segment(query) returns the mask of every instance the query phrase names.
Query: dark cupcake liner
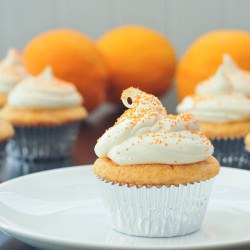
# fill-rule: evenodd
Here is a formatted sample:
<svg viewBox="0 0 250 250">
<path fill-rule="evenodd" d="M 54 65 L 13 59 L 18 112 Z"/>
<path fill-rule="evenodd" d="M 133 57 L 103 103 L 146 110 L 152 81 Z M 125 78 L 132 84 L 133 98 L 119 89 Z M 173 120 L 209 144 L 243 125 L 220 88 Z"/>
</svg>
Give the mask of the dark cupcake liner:
<svg viewBox="0 0 250 250">
<path fill-rule="evenodd" d="M 5 150 L 7 142 L 5 141 L 3 142 L 1 142 L 0 145 L 0 167 L 2 167 L 5 159 Z"/>
<path fill-rule="evenodd" d="M 59 160 L 32 160 L 34 161 L 23 160 L 19 158 L 15 158 L 8 156 L 7 155 L 5 162 L 5 163 L 2 169 L 1 177 L 2 177 L 4 181 L 20 176 L 32 173 L 48 170 L 56 169 L 65 167 L 69 167 L 75 165 L 72 160 L 71 158 L 67 159 Z"/>
<path fill-rule="evenodd" d="M 59 161 L 65 159 L 70 158 L 72 153 L 73 148 L 76 141 L 80 125 L 80 122 L 57 126 L 43 126 L 35 127 L 19 126 L 15 126 L 15 137 L 10 140 L 7 146 L 7 154 L 12 157 L 29 162 L 43 160 L 52 161 L 50 160 Z"/>
<path fill-rule="evenodd" d="M 250 169 L 250 154 L 246 151 L 245 146 L 244 139 L 242 138 L 237 139 L 237 138 L 233 139 L 235 138 L 230 139 L 211 139 L 211 141 L 214 146 L 214 152 L 213 156 L 220 162 L 221 166 L 225 166 L 244 169 Z"/>
</svg>

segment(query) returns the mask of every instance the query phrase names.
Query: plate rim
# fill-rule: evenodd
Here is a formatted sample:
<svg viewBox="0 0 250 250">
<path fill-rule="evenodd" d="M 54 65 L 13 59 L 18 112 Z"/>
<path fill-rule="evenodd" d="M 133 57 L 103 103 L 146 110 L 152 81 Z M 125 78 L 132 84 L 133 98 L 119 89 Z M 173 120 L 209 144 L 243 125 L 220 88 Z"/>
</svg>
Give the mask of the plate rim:
<svg viewBox="0 0 250 250">
<path fill-rule="evenodd" d="M 1 215 L 0 218 L 0 230 L 4 233 L 10 234 L 14 239 L 16 235 L 17 236 L 35 241 L 43 242 L 55 246 L 75 247 L 78 248 L 80 247 L 88 249 L 106 249 L 104 250 L 113 249 L 111 250 L 118 249 L 117 246 L 109 245 L 105 245 L 97 243 L 89 244 L 78 241 L 73 240 L 59 239 L 58 237 L 48 236 L 30 231 L 17 226 L 11 226 L 1 221 Z M 119 249 L 124 250 L 128 249 L 133 250 L 131 249 L 141 250 L 145 249 L 150 250 L 171 250 L 169 249 L 178 250 L 185 250 L 220 249 L 224 249 L 228 247 L 241 247 L 250 246 L 250 237 L 242 240 L 235 240 L 231 242 L 213 243 L 210 244 L 193 246 L 194 245 L 176 246 L 170 246 L 172 247 L 164 246 L 159 246 L 155 245 L 139 247 L 137 246 L 133 246 L 127 247 L 123 246 L 119 246 Z M 28 179 L 34 176 L 52 174 L 50 173 L 57 172 L 72 171 L 80 168 L 83 170 L 89 171 L 93 164 L 87 164 L 85 165 L 81 165 L 56 169 L 49 170 L 30 174 L 18 177 L 4 182 L 0 184 L 0 191 L 1 193 L 1 188 L 12 184 L 13 183 L 17 182 L 21 179 Z M 221 166 L 221 170 L 228 172 L 244 172 L 250 174 L 249 170 L 230 168 Z"/>
</svg>

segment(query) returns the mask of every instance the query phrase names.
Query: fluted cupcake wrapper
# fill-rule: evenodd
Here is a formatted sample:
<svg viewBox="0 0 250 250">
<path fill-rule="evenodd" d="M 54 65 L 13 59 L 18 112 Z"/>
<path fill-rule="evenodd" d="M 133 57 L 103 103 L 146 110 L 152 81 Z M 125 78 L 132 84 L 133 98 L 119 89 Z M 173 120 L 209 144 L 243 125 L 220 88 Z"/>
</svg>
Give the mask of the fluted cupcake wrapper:
<svg viewBox="0 0 250 250">
<path fill-rule="evenodd" d="M 23 159 L 30 161 L 42 159 L 45 160 L 60 160 L 65 159 L 71 157 L 73 147 L 77 138 L 78 130 L 79 132 L 80 122 L 57 126 L 39 126 L 35 127 L 21 126 L 15 126 L 15 137 L 10 140 L 7 146 L 7 154 L 12 157 Z"/>
<path fill-rule="evenodd" d="M 226 138 L 218 139 L 214 138 L 216 139 L 211 139 L 211 141 L 214 146 L 214 152 L 213 156 L 220 162 L 220 165 L 225 166 L 237 168 L 250 169 L 250 154 L 246 151 L 245 147 L 244 138 Z"/>
<path fill-rule="evenodd" d="M 110 226 L 114 229 L 120 232 L 131 235 L 149 237 L 168 237 L 185 235 L 197 231 L 201 226 L 206 210 L 213 182 L 213 179 L 212 179 L 198 183 L 175 186 L 164 186 L 158 187 L 154 186 L 149 188 L 143 186 L 139 188 L 135 186 L 130 187 L 126 185 L 113 184 L 99 179 L 99 183 Z"/>
</svg>

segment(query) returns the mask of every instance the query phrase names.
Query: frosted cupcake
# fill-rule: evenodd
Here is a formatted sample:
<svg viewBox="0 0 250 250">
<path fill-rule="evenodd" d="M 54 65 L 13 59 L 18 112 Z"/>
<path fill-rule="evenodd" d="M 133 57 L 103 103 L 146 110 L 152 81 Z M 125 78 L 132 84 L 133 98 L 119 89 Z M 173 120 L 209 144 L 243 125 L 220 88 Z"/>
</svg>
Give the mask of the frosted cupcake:
<svg viewBox="0 0 250 250">
<path fill-rule="evenodd" d="M 24 79 L 27 75 L 26 71 L 22 63 L 21 53 L 18 50 L 14 49 L 9 49 L 8 53 L 5 59 L 0 62 L 0 107 L 4 106 L 6 104 L 8 95 L 10 91 L 14 88 L 17 83 Z"/>
<path fill-rule="evenodd" d="M 93 170 L 99 180 L 109 222 L 112 228 L 120 232 L 132 235 L 151 237 L 168 237 L 189 234 L 200 228 L 206 209 L 214 177 L 219 173 L 219 163 L 212 155 L 213 147 L 208 138 L 201 133 L 195 116 L 191 114 L 183 114 L 176 116 L 168 115 L 157 97 L 133 88 L 129 88 L 122 93 L 122 101 L 128 109 L 117 121 L 98 141 L 95 147 L 95 152 L 99 158 L 94 162 Z"/>
<path fill-rule="evenodd" d="M 13 137 L 14 133 L 14 130 L 12 125 L 8 122 L 4 120 L 0 119 L 0 167 L 2 167 L 4 161 L 5 155 L 5 150 L 6 144 L 9 140 L 9 139 Z"/>
<path fill-rule="evenodd" d="M 73 85 L 58 79 L 52 75 L 51 68 L 47 68 L 43 73 L 35 77 L 31 76 L 25 79 L 17 85 L 9 95 L 7 105 L 0 111 L 0 116 L 13 124 L 15 128 L 16 135 L 10 142 L 8 146 L 8 152 L 13 156 L 31 161 L 38 160 L 59 160 L 70 157 L 77 135 L 80 123 L 87 115 L 86 109 L 82 106 L 82 98 Z"/>
<path fill-rule="evenodd" d="M 223 57 L 223 69 L 225 74 L 230 81 L 234 89 L 235 90 L 244 94 L 249 97 L 250 97 L 250 72 L 240 69 L 233 60 L 228 54 L 225 54 Z"/>
<path fill-rule="evenodd" d="M 250 131 L 250 100 L 244 93 L 236 91 L 228 77 L 225 73 L 225 69 L 222 65 L 216 73 L 216 74 L 207 80 L 201 83 L 197 86 L 195 95 L 186 97 L 177 107 L 178 113 L 187 112 L 191 112 L 196 115 L 200 123 L 201 129 L 204 133 L 212 139 L 212 142 L 215 147 L 215 157 L 220 161 L 221 165 L 244 168 L 250 163 L 249 158 L 244 149 L 244 138 Z"/>
</svg>

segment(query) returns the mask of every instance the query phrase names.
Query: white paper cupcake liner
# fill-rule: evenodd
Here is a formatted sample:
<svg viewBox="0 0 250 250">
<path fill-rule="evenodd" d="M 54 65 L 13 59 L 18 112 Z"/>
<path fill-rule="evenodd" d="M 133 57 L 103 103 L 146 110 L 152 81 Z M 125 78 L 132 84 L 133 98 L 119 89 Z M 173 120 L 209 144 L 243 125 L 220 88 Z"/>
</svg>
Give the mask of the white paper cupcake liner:
<svg viewBox="0 0 250 250">
<path fill-rule="evenodd" d="M 18 158 L 22 160 L 24 159 L 30 162 L 36 160 L 60 160 L 70 158 L 72 153 L 73 147 L 77 138 L 78 133 L 80 124 L 79 122 L 69 124 L 57 126 L 41 126 L 35 127 L 19 126 L 15 126 L 15 137 L 10 140 L 7 146 L 7 155 L 13 157 Z"/>
<path fill-rule="evenodd" d="M 148 188 L 145 186 L 139 188 L 135 186 L 129 187 L 127 185 L 119 186 L 119 184 L 114 184 L 100 180 L 98 181 L 106 210 L 109 223 L 112 228 L 120 232 L 130 235 L 149 237 L 168 237 L 185 235 L 197 231 L 201 226 L 206 210 L 213 182 L 213 179 L 198 183 L 175 186 L 170 186 L 154 187 Z"/>
<path fill-rule="evenodd" d="M 250 169 L 250 154 L 246 151 L 245 147 L 244 140 L 243 138 L 223 138 L 221 139 L 211 139 L 211 141 L 214 146 L 214 152 L 213 156 L 220 162 L 220 165 L 225 166 L 236 168 L 246 169 Z"/>
</svg>

